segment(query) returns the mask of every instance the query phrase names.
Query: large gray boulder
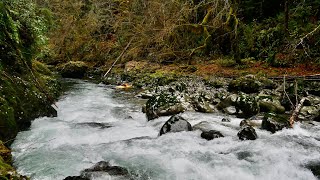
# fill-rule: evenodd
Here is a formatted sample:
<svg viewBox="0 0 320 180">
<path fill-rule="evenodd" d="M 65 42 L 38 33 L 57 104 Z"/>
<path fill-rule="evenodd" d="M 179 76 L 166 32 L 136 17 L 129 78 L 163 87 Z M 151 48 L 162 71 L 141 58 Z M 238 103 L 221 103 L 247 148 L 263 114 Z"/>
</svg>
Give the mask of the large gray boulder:
<svg viewBox="0 0 320 180">
<path fill-rule="evenodd" d="M 182 117 L 178 115 L 175 115 L 171 117 L 170 118 L 168 121 L 167 120 L 160 130 L 160 136 L 167 133 L 175 132 L 188 131 L 192 131 L 192 127 L 190 123 Z"/>
</svg>

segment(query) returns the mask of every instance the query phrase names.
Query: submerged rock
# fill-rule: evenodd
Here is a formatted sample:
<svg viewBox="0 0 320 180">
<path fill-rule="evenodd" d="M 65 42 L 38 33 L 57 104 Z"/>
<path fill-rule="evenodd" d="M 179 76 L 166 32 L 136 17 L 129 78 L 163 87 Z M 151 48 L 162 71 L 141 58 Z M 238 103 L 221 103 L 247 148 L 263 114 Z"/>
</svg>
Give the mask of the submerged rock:
<svg viewBox="0 0 320 180">
<path fill-rule="evenodd" d="M 231 122 L 231 119 L 227 117 L 224 118 L 220 121 L 225 122 Z"/>
<path fill-rule="evenodd" d="M 244 126 L 243 126 L 241 130 L 238 132 L 237 136 L 238 136 L 240 140 L 254 140 L 258 138 L 258 137 L 254 128 L 250 126 L 246 126 L 248 125 Z"/>
<path fill-rule="evenodd" d="M 109 174 L 109 175 L 120 176 L 128 175 L 129 174 L 128 170 L 122 167 L 118 166 L 111 166 L 109 162 L 101 161 L 100 161 L 90 168 L 86 169 L 81 172 L 81 175 L 84 177 L 88 177 L 89 174 L 93 172 L 105 172 Z"/>
<path fill-rule="evenodd" d="M 76 128 L 78 126 L 86 126 L 90 127 L 104 129 L 113 127 L 112 126 L 112 125 L 108 123 L 104 123 L 92 122 L 82 122 L 84 123 L 79 123 L 75 124 Z"/>
<path fill-rule="evenodd" d="M 217 138 L 224 137 L 221 133 L 221 132 L 215 130 L 211 130 L 209 131 L 203 132 L 201 133 L 201 137 L 207 140 L 211 140 Z"/>
<path fill-rule="evenodd" d="M 174 132 L 188 131 L 192 131 L 192 127 L 190 123 L 182 117 L 178 115 L 174 115 L 167 121 L 165 123 L 160 130 L 160 136 L 167 133 Z"/>
<path fill-rule="evenodd" d="M 191 128 L 194 130 L 199 130 L 204 132 L 205 131 L 210 131 L 212 128 L 211 124 L 209 122 L 205 121 L 202 121 L 196 124 Z"/>
<path fill-rule="evenodd" d="M 90 178 L 78 176 L 69 176 L 63 179 L 64 180 L 90 180 Z"/>
<path fill-rule="evenodd" d="M 123 177 L 123 179 L 130 179 L 128 170 L 122 167 L 118 166 L 113 166 L 108 162 L 104 161 L 100 161 L 90 168 L 86 169 L 82 171 L 80 176 L 69 176 L 64 179 L 65 180 L 89 180 L 93 178 L 100 177 L 105 173 L 106 173 L 111 176 Z"/>
</svg>

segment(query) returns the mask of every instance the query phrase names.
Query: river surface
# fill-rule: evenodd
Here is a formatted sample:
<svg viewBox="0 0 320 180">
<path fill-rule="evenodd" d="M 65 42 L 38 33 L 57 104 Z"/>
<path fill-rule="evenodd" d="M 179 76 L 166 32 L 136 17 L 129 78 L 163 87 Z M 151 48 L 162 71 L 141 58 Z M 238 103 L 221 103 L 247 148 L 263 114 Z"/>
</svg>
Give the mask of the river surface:
<svg viewBox="0 0 320 180">
<path fill-rule="evenodd" d="M 20 173 L 30 176 L 32 180 L 61 180 L 68 176 L 74 176 L 79 175 L 81 170 L 88 168 L 100 161 L 108 161 L 113 165 L 124 167 L 134 174 L 133 179 L 170 180 L 313 180 L 317 179 L 310 170 L 304 167 L 310 163 L 320 163 L 320 126 L 296 124 L 294 128 L 271 134 L 269 132 L 257 129 L 258 139 L 254 141 L 240 141 L 237 136 L 241 119 L 231 118 L 231 122 L 221 122 L 222 116 L 211 114 L 204 114 L 192 112 L 186 112 L 181 115 L 193 125 L 203 121 L 208 121 L 214 130 L 219 130 L 225 137 L 208 141 L 200 138 L 200 131 L 171 133 L 158 137 L 160 128 L 169 117 L 161 117 L 148 123 L 145 116 L 141 111 L 141 104 L 140 100 L 129 95 L 106 86 L 82 81 L 73 81 L 71 88 L 60 99 L 56 104 L 58 108 L 58 117 L 50 118 L 46 117 L 35 119 L 28 131 L 20 132 L 12 145 L 14 164 Z M 112 179 L 116 178 L 101 174 L 97 179 Z"/>
</svg>

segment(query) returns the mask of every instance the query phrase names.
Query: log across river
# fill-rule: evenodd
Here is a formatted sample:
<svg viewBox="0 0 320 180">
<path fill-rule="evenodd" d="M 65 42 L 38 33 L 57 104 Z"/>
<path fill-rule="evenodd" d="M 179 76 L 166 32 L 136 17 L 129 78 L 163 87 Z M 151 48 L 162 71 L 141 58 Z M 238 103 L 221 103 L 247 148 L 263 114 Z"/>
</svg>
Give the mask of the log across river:
<svg viewBox="0 0 320 180">
<path fill-rule="evenodd" d="M 81 81 L 72 81 L 73 85 L 57 103 L 58 108 L 58 117 L 49 118 L 47 117 L 35 119 L 30 129 L 19 133 L 12 146 L 15 165 L 20 173 L 29 176 L 34 180 L 61 180 L 68 176 L 78 176 L 82 170 L 90 167 L 100 161 L 106 161 L 115 166 L 119 166 L 128 170 L 132 175 L 131 179 L 174 180 L 285 180 L 317 180 L 309 166 L 320 167 L 320 126 L 296 123 L 293 129 L 286 129 L 274 134 L 257 128 L 258 139 L 254 141 L 240 141 L 237 135 L 241 119 L 231 117 L 231 122 L 221 122 L 222 117 L 216 114 L 206 114 L 191 112 L 187 112 L 180 114 L 193 125 L 203 121 L 209 122 L 211 128 L 220 131 L 225 137 L 208 141 L 200 137 L 200 131 L 195 131 L 172 133 L 159 136 L 159 129 L 169 117 L 163 117 L 147 122 L 145 115 L 141 111 L 141 104 L 140 100 L 125 93 L 120 92 L 107 86 Z M 107 174 L 101 173 L 92 179 L 118 179 Z"/>
</svg>

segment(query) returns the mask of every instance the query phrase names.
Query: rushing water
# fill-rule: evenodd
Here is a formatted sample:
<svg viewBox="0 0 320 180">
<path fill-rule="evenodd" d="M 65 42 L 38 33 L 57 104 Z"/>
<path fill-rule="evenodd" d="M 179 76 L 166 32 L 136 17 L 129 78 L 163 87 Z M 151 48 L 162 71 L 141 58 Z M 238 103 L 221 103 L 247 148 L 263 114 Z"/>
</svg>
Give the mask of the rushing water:
<svg viewBox="0 0 320 180">
<path fill-rule="evenodd" d="M 31 176 L 33 180 L 60 180 L 67 176 L 79 175 L 80 171 L 91 166 L 100 161 L 109 161 L 114 165 L 125 167 L 133 174 L 135 179 L 169 180 L 283 180 L 309 180 L 318 179 L 304 166 L 311 162 L 320 163 L 320 126 L 316 126 L 296 124 L 295 129 L 287 129 L 274 134 L 258 129 L 259 140 L 251 141 L 240 141 L 236 135 L 239 130 L 239 123 L 242 119 L 232 118 L 230 122 L 221 122 L 222 117 L 214 114 L 206 114 L 187 112 L 182 114 L 192 125 L 204 121 L 210 122 L 213 129 L 221 131 L 226 137 L 208 141 L 200 138 L 200 131 L 173 133 L 158 137 L 159 130 L 168 117 L 164 117 L 148 122 L 139 105 L 139 101 L 124 94 L 120 94 L 110 87 L 87 82 L 77 81 L 69 91 L 57 102 L 58 110 L 58 117 L 52 118 L 45 117 L 34 120 L 29 131 L 20 132 L 12 146 L 14 158 L 14 164 L 20 173 Z M 112 178 L 104 176 L 98 179 L 113 179 Z"/>
</svg>

